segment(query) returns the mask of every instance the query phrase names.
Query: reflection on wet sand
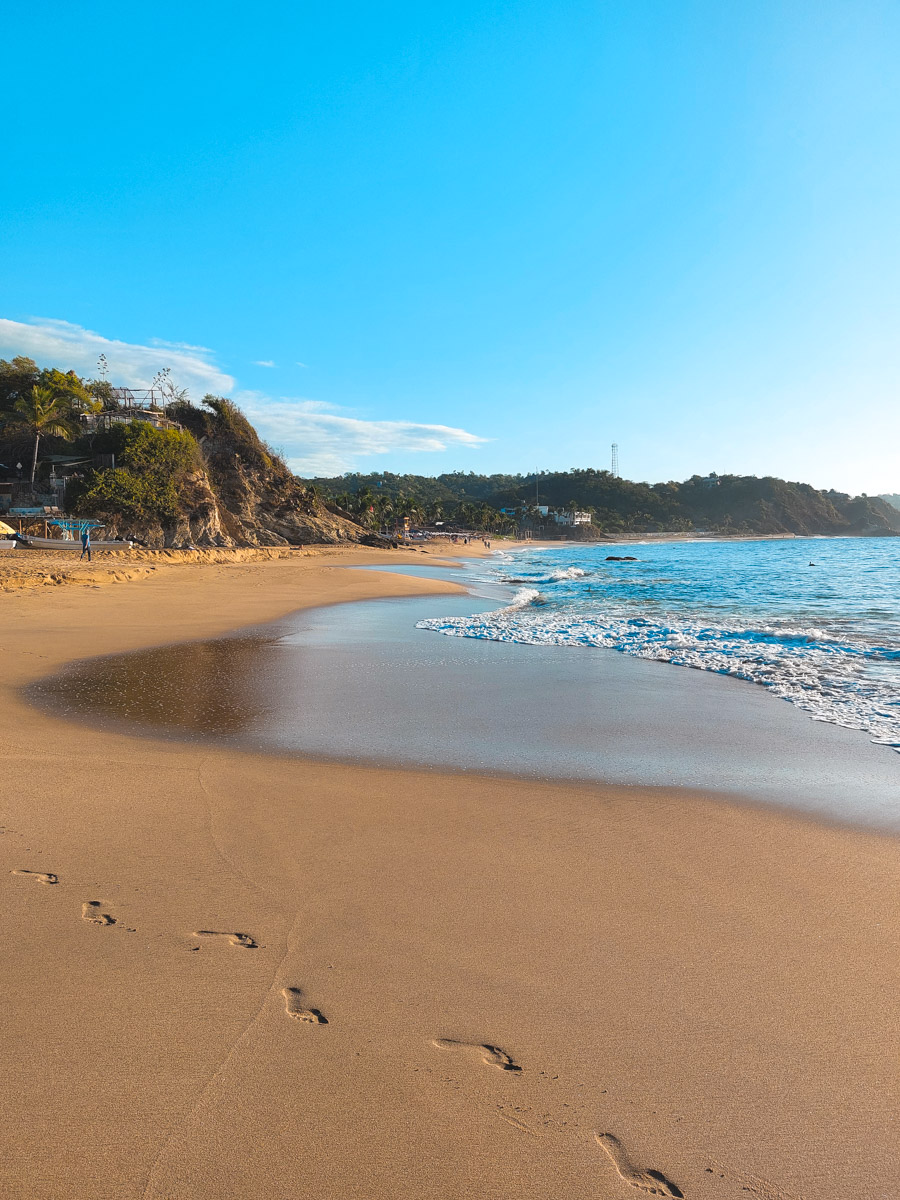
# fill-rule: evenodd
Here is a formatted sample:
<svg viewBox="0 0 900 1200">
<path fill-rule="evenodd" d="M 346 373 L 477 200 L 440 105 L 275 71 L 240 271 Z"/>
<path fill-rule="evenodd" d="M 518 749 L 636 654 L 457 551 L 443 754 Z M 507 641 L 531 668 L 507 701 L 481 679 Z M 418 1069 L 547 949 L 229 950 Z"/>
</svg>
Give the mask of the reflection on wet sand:
<svg viewBox="0 0 900 1200">
<path fill-rule="evenodd" d="M 201 734 L 207 737 L 233 736 L 242 732 L 267 713 L 265 676 L 272 657 L 264 652 L 274 644 L 272 638 L 256 635 L 169 646 L 80 663 L 58 676 L 35 684 L 27 691 L 30 700 L 64 715 L 91 719 L 104 724 L 135 723 L 184 735 Z"/>
<path fill-rule="evenodd" d="M 236 637 L 167 646 L 83 663 L 32 687 L 28 695 L 46 709 L 97 727 L 242 746 L 248 749 L 326 759 L 494 773 L 537 779 L 568 779 L 723 791 L 868 825 L 898 829 L 896 757 L 856 732 L 817 722 L 752 685 L 706 673 L 685 671 L 600 649 L 580 655 L 554 646 L 523 646 L 470 638 L 445 638 L 414 628 L 418 617 L 434 611 L 433 598 L 386 602 L 380 600 L 299 613 Z M 442 610 L 471 611 L 471 596 L 442 600 Z"/>
</svg>

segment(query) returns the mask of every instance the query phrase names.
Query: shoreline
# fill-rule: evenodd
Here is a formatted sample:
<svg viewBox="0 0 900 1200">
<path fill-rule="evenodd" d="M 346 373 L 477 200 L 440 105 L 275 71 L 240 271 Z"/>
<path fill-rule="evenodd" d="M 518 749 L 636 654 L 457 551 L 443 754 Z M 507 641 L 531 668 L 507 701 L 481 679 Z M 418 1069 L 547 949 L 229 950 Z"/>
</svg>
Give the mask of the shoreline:
<svg viewBox="0 0 900 1200">
<path fill-rule="evenodd" d="M 865 733 L 818 721 L 750 681 L 641 660 L 609 649 L 592 649 L 589 660 L 548 647 L 441 638 L 414 628 L 416 619 L 434 610 L 435 592 L 400 596 L 382 595 L 308 609 L 209 639 L 172 642 L 140 651 L 79 660 L 20 689 L 22 700 L 54 719 L 146 741 L 241 752 L 311 764 L 436 773 L 444 776 L 644 790 L 709 798 L 729 805 L 786 812 L 838 828 L 898 836 L 896 767 L 890 748 L 874 744 Z M 360 672 L 369 691 L 394 698 L 384 719 L 356 703 Z M 454 591 L 466 610 L 490 601 L 465 579 Z M 421 578 L 421 562 L 384 566 L 388 574 Z M 179 685 L 192 700 L 185 709 L 167 710 L 167 696 Z M 445 709 L 467 714 L 435 741 Z M 455 562 L 423 577 L 454 586 Z M 315 711 L 305 711 L 297 676 L 316 691 Z M 214 705 L 193 706 L 198 690 L 226 698 Z M 514 687 L 519 695 L 513 720 L 504 711 L 504 697 Z M 524 742 L 514 732 L 521 724 L 534 730 Z M 577 713 L 570 711 L 571 694 L 581 697 Z M 266 696 L 258 688 L 261 662 Z M 356 710 L 352 723 L 341 715 Z M 378 571 L 382 563 L 358 569 Z"/>
<path fill-rule="evenodd" d="M 337 555 L 371 553 L 364 547 L 319 544 L 303 547 L 250 547 L 149 550 L 136 547 L 128 551 L 96 551 L 93 562 L 82 562 L 75 551 L 29 550 L 0 551 L 0 595 L 34 587 L 73 585 L 96 586 L 149 579 L 157 570 L 191 566 L 268 561 L 277 559 L 328 558 Z M 890 535 L 866 534 L 738 534 L 665 532 L 628 535 L 606 535 L 595 542 L 562 538 L 550 539 L 506 540 L 492 534 L 493 548 L 489 551 L 476 544 L 468 546 L 435 540 L 386 552 L 394 562 L 403 561 L 403 555 L 422 554 L 447 560 L 464 557 L 484 557 L 498 551 L 511 551 L 533 548 L 574 547 L 578 548 L 665 543 L 824 540 L 852 540 Z"/>
<path fill-rule="evenodd" d="M 404 552 L 353 551 L 312 559 L 205 565 L 194 571 L 160 571 L 138 588 L 31 589 L 1 598 L 14 636 L 2 647 L 3 838 L 8 964 L 4 1194 L 33 1198 L 296 1197 L 614 1197 L 628 1195 L 627 1164 L 660 1172 L 690 1200 L 730 1200 L 745 1196 L 837 1200 L 848 1194 L 888 1194 L 897 1177 L 890 1123 L 900 1072 L 890 1052 L 899 1011 L 893 909 L 898 850 L 894 840 L 673 790 L 556 783 L 322 762 L 98 732 L 45 716 L 12 692 L 76 658 L 234 631 L 308 606 L 455 590 L 435 580 L 330 569 L 339 565 L 400 565 Z M 285 1012 L 298 996 L 328 1019 L 321 1027 Z M 478 1047 L 498 1047 L 521 1071 L 501 1070 Z M 245 932 L 253 948 L 195 931 Z M 81 912 L 93 902 L 116 923 L 105 927 Z M 54 872 L 54 886 L 11 871 Z"/>
</svg>

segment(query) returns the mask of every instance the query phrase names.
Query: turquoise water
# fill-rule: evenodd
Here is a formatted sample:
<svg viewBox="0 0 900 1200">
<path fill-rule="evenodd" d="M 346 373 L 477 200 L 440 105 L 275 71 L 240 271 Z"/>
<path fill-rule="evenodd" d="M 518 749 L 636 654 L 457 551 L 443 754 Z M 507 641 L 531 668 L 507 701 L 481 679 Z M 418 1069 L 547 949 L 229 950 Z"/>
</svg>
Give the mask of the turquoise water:
<svg viewBox="0 0 900 1200">
<path fill-rule="evenodd" d="M 613 649 L 632 656 L 728 675 L 758 684 L 809 713 L 814 719 L 866 732 L 872 740 L 900 751 L 900 539 L 844 539 L 607 544 L 500 551 L 475 571 L 483 581 L 515 586 L 513 602 L 494 611 L 421 620 L 417 627 L 455 636 L 546 646 Z M 610 554 L 635 557 L 633 562 L 605 561 Z"/>
<path fill-rule="evenodd" d="M 300 611 L 275 623 L 212 641 L 173 645 L 78 663 L 28 689 L 29 698 L 56 713 L 103 728 L 332 759 L 554 779 L 701 789 L 789 807 L 868 827 L 900 831 L 900 760 L 860 725 L 882 721 L 882 740 L 897 745 L 897 635 L 892 610 L 897 574 L 893 543 L 801 543 L 614 546 L 639 562 L 606 564 L 607 547 L 494 556 L 451 571 L 431 563 L 416 572 L 468 583 L 472 592 L 364 602 Z M 839 580 L 850 575 L 858 582 L 841 606 Z M 885 584 L 890 602 L 871 602 Z M 437 637 L 434 628 L 472 636 Z M 708 670 L 677 670 L 677 662 Z"/>
</svg>

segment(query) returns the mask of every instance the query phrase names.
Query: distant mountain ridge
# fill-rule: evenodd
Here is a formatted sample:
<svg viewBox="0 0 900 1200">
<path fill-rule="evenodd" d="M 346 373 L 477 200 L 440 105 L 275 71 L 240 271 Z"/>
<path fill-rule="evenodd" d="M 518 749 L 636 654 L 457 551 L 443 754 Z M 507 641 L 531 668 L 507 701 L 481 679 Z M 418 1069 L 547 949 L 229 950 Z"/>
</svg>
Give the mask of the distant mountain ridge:
<svg viewBox="0 0 900 1200">
<path fill-rule="evenodd" d="M 685 481 L 650 484 L 621 479 L 604 470 L 583 469 L 524 475 L 480 475 L 458 472 L 431 477 L 385 473 L 348 475 L 307 481 L 348 510 L 361 492 L 375 504 L 383 496 L 417 510 L 420 517 L 452 514 L 453 507 L 517 508 L 526 515 L 537 505 L 591 511 L 595 528 L 610 534 L 659 531 L 818 535 L 900 535 L 900 511 L 881 497 L 856 496 L 771 477 L 722 475 L 694 476 Z"/>
<path fill-rule="evenodd" d="M 179 545 L 270 546 L 346 541 L 383 546 L 408 522 L 510 534 L 526 528 L 543 536 L 566 536 L 587 540 L 657 531 L 752 534 L 900 535 L 900 496 L 854 496 L 769 477 L 696 475 L 683 482 L 649 484 L 621 479 L 604 470 L 585 469 L 524 475 L 453 472 L 435 477 L 383 473 L 303 480 L 294 476 L 280 457 L 262 442 L 252 425 L 229 399 L 208 395 L 198 407 L 172 387 L 164 404 L 134 405 L 104 380 L 86 380 L 18 356 L 0 362 L 0 458 L 5 464 L 7 492 L 46 505 L 60 498 L 50 481 L 56 469 L 68 477 L 64 501 L 69 512 L 101 521 L 109 534 L 129 534 L 154 547 Z M 560 526 L 538 506 L 589 512 L 592 522 Z M 22 481 L 23 469 L 9 464 L 33 463 L 31 482 Z"/>
</svg>

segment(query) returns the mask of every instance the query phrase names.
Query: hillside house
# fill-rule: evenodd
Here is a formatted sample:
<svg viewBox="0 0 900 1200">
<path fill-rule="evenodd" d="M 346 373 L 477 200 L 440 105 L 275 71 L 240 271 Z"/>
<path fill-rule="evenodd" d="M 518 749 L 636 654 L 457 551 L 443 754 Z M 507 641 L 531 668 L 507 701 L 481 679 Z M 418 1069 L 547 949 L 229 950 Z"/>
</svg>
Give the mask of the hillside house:
<svg viewBox="0 0 900 1200">
<path fill-rule="evenodd" d="M 591 514 L 586 511 L 575 510 L 573 511 L 556 511 L 553 515 L 555 523 L 559 525 L 571 527 L 581 525 L 587 525 L 591 524 Z"/>
</svg>

